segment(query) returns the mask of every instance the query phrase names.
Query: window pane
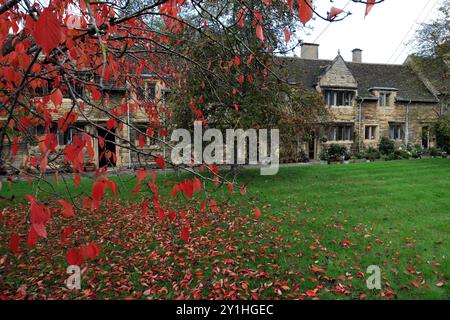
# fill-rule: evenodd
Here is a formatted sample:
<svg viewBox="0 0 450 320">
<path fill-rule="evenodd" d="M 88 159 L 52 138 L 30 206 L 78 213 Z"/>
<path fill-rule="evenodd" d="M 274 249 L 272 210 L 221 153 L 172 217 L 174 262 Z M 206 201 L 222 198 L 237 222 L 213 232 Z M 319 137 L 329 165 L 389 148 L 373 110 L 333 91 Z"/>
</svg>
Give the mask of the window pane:
<svg viewBox="0 0 450 320">
<path fill-rule="evenodd" d="M 370 138 L 370 127 L 367 127 L 366 125 L 365 132 L 365 138 L 366 140 Z"/>
</svg>

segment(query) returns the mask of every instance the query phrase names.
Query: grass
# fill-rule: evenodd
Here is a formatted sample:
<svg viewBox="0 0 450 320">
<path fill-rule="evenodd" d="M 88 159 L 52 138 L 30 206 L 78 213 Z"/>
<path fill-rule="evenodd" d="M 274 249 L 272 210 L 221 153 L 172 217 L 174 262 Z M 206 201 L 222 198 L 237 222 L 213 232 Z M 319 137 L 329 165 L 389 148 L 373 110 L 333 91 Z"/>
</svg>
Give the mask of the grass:
<svg viewBox="0 0 450 320">
<path fill-rule="evenodd" d="M 333 229 L 323 227 L 333 223 L 336 215 L 348 217 L 352 225 L 362 225 L 370 228 L 371 232 L 388 244 L 386 251 L 381 253 L 378 261 L 370 261 L 382 267 L 384 260 L 390 260 L 384 267 L 384 271 L 394 267 L 398 272 L 397 280 L 400 285 L 411 286 L 411 273 L 407 270 L 416 262 L 424 267 L 421 272 L 428 277 L 430 288 L 419 292 L 411 292 L 405 288 L 400 289 L 399 298 L 450 298 L 450 291 L 447 284 L 442 288 L 436 287 L 433 282 L 438 283 L 432 263 L 439 260 L 441 264 L 439 271 L 445 274 L 446 281 L 450 276 L 450 264 L 449 260 L 450 246 L 450 161 L 446 159 L 429 159 L 431 160 L 382 162 L 346 165 L 299 167 L 282 168 L 275 177 L 260 177 L 257 171 L 250 171 L 245 174 L 243 181 L 252 182 L 262 198 L 271 204 L 272 212 L 283 211 L 291 203 L 300 203 L 304 201 L 314 212 L 314 230 L 329 241 L 338 236 Z M 294 241 L 292 220 L 280 225 L 279 231 L 288 239 Z M 363 248 L 354 247 L 354 253 L 362 252 Z M 361 266 L 368 266 L 369 261 L 362 261 Z M 405 259 L 404 256 L 411 258 L 417 253 L 417 259 Z M 289 211 L 295 215 L 295 206 Z M 394 261 L 397 255 L 400 262 Z"/>
<path fill-rule="evenodd" d="M 221 271 L 231 268 L 228 258 L 241 262 L 233 266 L 231 279 L 237 283 L 246 282 L 249 288 L 258 288 L 259 297 L 305 298 L 319 296 L 324 299 L 351 298 L 446 299 L 450 298 L 449 282 L 450 264 L 448 255 L 450 251 L 450 159 L 431 159 L 426 160 L 384 162 L 321 166 L 283 167 L 276 176 L 259 176 L 259 170 L 244 170 L 238 182 L 248 184 L 251 196 L 244 198 L 237 196 L 230 198 L 225 190 L 218 194 L 236 213 L 243 209 L 237 221 L 242 225 L 238 228 L 226 221 L 216 221 L 198 226 L 193 233 L 196 251 L 204 250 L 202 259 L 195 257 L 195 268 L 201 269 L 205 278 L 198 278 L 204 288 L 199 297 L 207 297 L 211 291 L 205 284 L 205 279 L 214 279 L 219 276 L 209 266 L 216 263 L 210 253 L 222 252 Z M 382 290 L 368 290 L 365 283 L 368 276 L 366 270 L 369 265 L 378 265 L 382 272 Z M 127 278 L 135 286 L 144 290 L 139 272 L 129 267 L 134 260 L 128 257 Z M 37 186 L 30 187 L 24 182 L 14 183 L 13 192 L 18 201 Z M 130 237 L 130 230 L 139 232 L 145 222 L 138 220 L 131 226 L 122 220 L 117 222 L 127 227 L 119 228 L 124 237 Z M 72 196 L 88 191 L 92 181 L 85 178 L 77 189 L 70 182 L 68 189 Z M 133 200 L 124 190 L 134 185 L 134 178 L 122 177 L 118 183 L 122 184 L 120 199 Z M 261 205 L 262 217 L 260 225 L 249 221 L 252 204 Z M 172 282 L 166 280 L 157 287 L 169 288 L 167 293 L 153 295 L 157 297 L 174 298 L 179 289 L 170 289 Z M 263 279 L 259 276 L 242 273 L 245 268 L 261 270 L 274 278 Z M 148 250 L 158 250 L 154 243 L 148 244 L 152 237 L 152 231 L 141 236 L 139 241 L 146 243 Z M 109 247 L 112 253 L 126 255 L 124 250 L 128 245 L 115 243 Z M 192 260 L 191 252 L 183 252 L 183 244 L 177 244 L 182 256 Z M 10 197 L 12 193 L 4 183 L 0 196 Z M 214 244 L 206 241 L 216 237 L 227 239 Z M 238 297 L 249 298 L 251 293 L 238 291 Z M 168 175 L 169 180 L 179 179 L 174 175 Z M 65 189 L 60 182 L 60 192 Z M 99 227 L 103 222 L 95 221 Z M 109 297 L 101 293 L 98 297 Z M 230 251 L 230 245 L 237 247 Z M 0 247 L 0 254 L 6 250 Z"/>
</svg>

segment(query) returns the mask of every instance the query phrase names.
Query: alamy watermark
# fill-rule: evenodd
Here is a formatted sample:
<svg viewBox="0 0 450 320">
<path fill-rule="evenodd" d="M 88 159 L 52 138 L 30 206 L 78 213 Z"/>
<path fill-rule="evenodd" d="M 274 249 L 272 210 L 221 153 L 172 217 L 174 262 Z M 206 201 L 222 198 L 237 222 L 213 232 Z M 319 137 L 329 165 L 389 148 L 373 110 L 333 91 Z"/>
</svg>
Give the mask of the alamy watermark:
<svg viewBox="0 0 450 320">
<path fill-rule="evenodd" d="M 222 130 L 209 128 L 204 130 L 201 122 L 195 121 L 194 126 L 193 142 L 190 133 L 187 129 L 175 129 L 171 136 L 171 140 L 177 143 L 172 150 L 171 155 L 172 162 L 177 165 L 184 164 L 186 165 L 203 163 L 220 165 L 225 164 L 240 164 L 261 165 L 261 175 L 273 175 L 277 174 L 279 167 L 279 129 L 250 129 L 246 130 L 240 129 L 225 129 L 225 142 Z M 204 147 L 204 142 L 209 143 Z"/>
<path fill-rule="evenodd" d="M 370 265 L 365 272 L 371 276 L 366 280 L 367 288 L 371 290 L 375 289 L 380 290 L 381 288 L 381 270 L 379 266 L 375 265 Z"/>
<path fill-rule="evenodd" d="M 70 276 L 66 279 L 65 283 L 67 288 L 70 290 L 77 289 L 75 290 L 80 290 L 81 288 L 81 270 L 79 266 L 75 265 L 71 265 L 67 267 L 66 273 L 70 274 Z"/>
</svg>

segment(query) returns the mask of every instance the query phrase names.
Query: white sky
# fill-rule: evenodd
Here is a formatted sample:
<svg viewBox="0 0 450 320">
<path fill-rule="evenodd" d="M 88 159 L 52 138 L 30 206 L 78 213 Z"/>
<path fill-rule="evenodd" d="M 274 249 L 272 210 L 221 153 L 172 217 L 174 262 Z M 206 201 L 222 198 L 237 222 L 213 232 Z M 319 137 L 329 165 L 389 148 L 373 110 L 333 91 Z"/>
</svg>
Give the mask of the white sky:
<svg viewBox="0 0 450 320">
<path fill-rule="evenodd" d="M 343 21 L 331 24 L 318 18 L 307 23 L 314 28 L 306 34 L 298 34 L 303 41 L 319 43 L 319 59 L 333 59 L 339 50 L 346 61 L 351 61 L 352 56 L 351 51 L 355 48 L 363 49 L 363 62 L 380 63 L 403 63 L 410 51 L 406 44 L 412 38 L 417 27 L 420 23 L 431 20 L 437 16 L 438 10 L 443 0 L 387 0 L 374 6 L 368 16 L 364 19 L 365 4 L 349 2 L 349 0 L 335 0 L 331 2 L 327 0 L 314 1 L 317 6 L 317 11 L 325 16 L 332 6 L 342 8 L 349 3 L 345 10 L 353 13 Z M 317 40 L 317 38 L 328 25 L 329 26 Z M 295 54 L 300 56 L 300 49 Z"/>
</svg>

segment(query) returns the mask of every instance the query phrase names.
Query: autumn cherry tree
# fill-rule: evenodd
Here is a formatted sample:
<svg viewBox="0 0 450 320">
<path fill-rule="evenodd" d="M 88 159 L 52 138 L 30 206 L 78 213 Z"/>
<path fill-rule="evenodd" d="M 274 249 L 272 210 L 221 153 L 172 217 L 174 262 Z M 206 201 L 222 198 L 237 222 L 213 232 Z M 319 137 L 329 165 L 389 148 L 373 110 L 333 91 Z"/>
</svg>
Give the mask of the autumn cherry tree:
<svg viewBox="0 0 450 320">
<path fill-rule="evenodd" d="M 109 196 L 125 186 L 110 177 L 109 165 L 117 162 L 116 149 L 139 159 L 135 174 L 138 182 L 129 190 L 119 190 L 140 196 L 141 210 L 184 220 L 175 235 L 185 241 L 190 239 L 189 215 L 173 213 L 182 207 L 166 203 L 160 195 L 155 172 L 149 168 L 153 165 L 160 169 L 173 166 L 170 159 L 145 147 L 150 143 L 157 143 L 170 150 L 169 138 L 172 112 L 162 95 L 152 96 L 142 93 L 149 80 L 158 81 L 163 89 L 183 92 L 184 112 L 207 125 L 208 119 L 203 112 L 207 105 L 216 107 L 208 113 L 228 112 L 239 113 L 239 101 L 253 82 L 262 87 L 268 77 L 276 78 L 279 83 L 287 83 L 275 71 L 269 55 L 290 53 L 299 43 L 302 37 L 295 31 L 315 17 L 331 21 L 343 20 L 350 13 L 332 6 L 328 12 L 316 12 L 313 0 L 235 0 L 231 1 L 177 0 L 116 1 L 62 0 L 39 1 L 27 0 L 1 0 L 0 5 L 0 78 L 0 168 L 9 175 L 2 188 L 14 189 L 16 179 L 25 179 L 33 187 L 25 198 L 28 208 L 23 219 L 10 234 L 9 245 L 14 253 L 26 247 L 33 248 L 38 242 L 61 235 L 62 243 L 81 226 L 77 222 L 81 212 L 103 210 Z M 204 164 L 199 167 L 188 166 L 180 168 L 190 174 L 184 181 L 170 185 L 172 202 L 182 198 L 189 200 L 194 193 L 206 192 L 206 199 L 196 211 L 217 210 L 217 202 L 207 190 L 225 184 L 232 194 L 236 186 L 220 175 L 218 167 L 213 164 Z M 94 258 L 100 253 L 100 245 L 94 240 L 88 242 L 81 236 L 71 247 L 63 246 L 69 264 L 80 265 L 83 260 Z M 81 175 L 92 170 L 94 180 L 88 187 L 90 191 L 74 194 L 66 190 L 69 184 L 81 185 Z M 145 126 L 138 126 L 131 120 L 139 114 L 145 118 Z M 366 15 L 377 1 L 352 1 L 366 5 Z M 13 198 L 1 198 L 2 206 L 12 205 Z M 259 208 L 250 208 L 258 220 L 261 213 Z M 70 129 L 71 137 L 61 144 Z M 89 130 L 76 124 L 89 124 Z M 115 144 L 115 149 L 107 148 L 107 144 Z M 26 229 L 27 239 L 19 231 Z M 135 133 L 137 138 L 131 139 L 130 132 Z M 209 47 L 207 55 L 204 45 Z M 244 195 L 245 188 L 239 188 Z"/>
</svg>

